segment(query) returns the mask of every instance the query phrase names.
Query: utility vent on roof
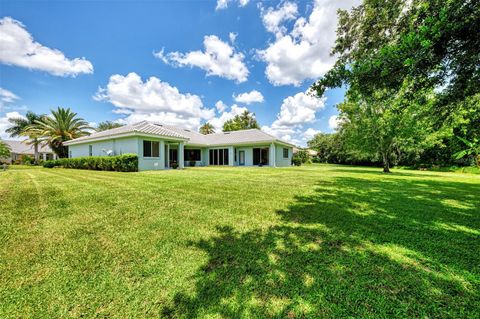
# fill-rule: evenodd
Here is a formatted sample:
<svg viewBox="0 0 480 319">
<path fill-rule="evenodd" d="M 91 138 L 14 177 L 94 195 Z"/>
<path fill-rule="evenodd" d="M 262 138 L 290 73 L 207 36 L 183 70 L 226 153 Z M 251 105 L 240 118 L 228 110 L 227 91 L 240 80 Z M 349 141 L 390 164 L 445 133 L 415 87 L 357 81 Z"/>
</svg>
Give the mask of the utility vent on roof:
<svg viewBox="0 0 480 319">
<path fill-rule="evenodd" d="M 157 126 L 163 127 L 163 125 L 161 124 L 153 124 Z"/>
<path fill-rule="evenodd" d="M 186 129 L 184 129 L 184 131 L 188 132 L 192 132 L 190 130 Z"/>
<path fill-rule="evenodd" d="M 230 134 L 230 132 L 224 132 L 224 134 Z"/>
</svg>

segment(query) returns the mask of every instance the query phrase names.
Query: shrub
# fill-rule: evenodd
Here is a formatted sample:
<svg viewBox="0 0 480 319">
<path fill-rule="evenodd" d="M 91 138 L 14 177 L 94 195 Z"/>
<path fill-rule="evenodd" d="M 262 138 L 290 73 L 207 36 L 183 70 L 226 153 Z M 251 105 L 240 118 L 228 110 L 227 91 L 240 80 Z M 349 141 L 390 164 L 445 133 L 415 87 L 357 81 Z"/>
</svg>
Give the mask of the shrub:
<svg viewBox="0 0 480 319">
<path fill-rule="evenodd" d="M 138 171 L 138 156 L 135 154 L 123 154 L 125 155 L 113 156 L 93 156 L 73 158 L 64 158 L 56 160 L 44 161 L 43 166 L 47 168 L 52 168 L 58 166 L 66 168 L 95 170 L 116 171 L 129 172 Z"/>
<path fill-rule="evenodd" d="M 292 164 L 295 166 L 301 166 L 302 164 L 302 158 L 296 155 L 295 154 L 292 158 Z"/>
</svg>

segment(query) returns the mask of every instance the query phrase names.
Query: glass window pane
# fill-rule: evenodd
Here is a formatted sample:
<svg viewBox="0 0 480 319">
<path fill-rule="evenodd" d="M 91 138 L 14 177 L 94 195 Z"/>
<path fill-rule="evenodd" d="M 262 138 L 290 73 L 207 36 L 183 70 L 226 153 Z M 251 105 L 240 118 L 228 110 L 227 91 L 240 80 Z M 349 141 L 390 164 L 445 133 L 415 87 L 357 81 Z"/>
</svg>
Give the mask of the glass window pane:
<svg viewBox="0 0 480 319">
<path fill-rule="evenodd" d="M 159 157 L 159 142 L 152 142 L 152 157 Z"/>
<path fill-rule="evenodd" d="M 145 141 L 144 139 L 143 144 L 143 156 L 146 157 L 151 157 L 151 141 Z"/>
<path fill-rule="evenodd" d="M 223 152 L 224 150 L 222 149 L 217 150 L 219 151 L 219 165 L 223 165 L 224 164 L 223 161 L 224 163 Z"/>
<path fill-rule="evenodd" d="M 228 165 L 229 154 L 228 149 L 224 149 L 224 165 Z"/>
<path fill-rule="evenodd" d="M 213 159 L 214 155 L 213 154 L 213 150 L 209 150 L 209 164 L 212 165 L 213 165 Z"/>
<path fill-rule="evenodd" d="M 214 156 L 213 155 L 214 159 L 214 165 L 218 165 L 218 150 L 214 149 L 216 150 L 213 150 Z"/>
</svg>

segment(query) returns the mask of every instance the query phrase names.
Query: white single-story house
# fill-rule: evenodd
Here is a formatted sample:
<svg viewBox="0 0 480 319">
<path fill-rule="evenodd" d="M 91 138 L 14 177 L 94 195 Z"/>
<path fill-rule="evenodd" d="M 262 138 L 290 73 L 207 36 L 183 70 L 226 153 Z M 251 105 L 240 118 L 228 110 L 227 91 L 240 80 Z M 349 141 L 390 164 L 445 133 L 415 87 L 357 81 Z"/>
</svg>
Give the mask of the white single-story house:
<svg viewBox="0 0 480 319">
<path fill-rule="evenodd" d="M 119 155 L 129 153 L 138 154 L 139 162 L 139 170 L 153 170 L 169 168 L 176 163 L 180 169 L 187 166 L 207 166 L 211 165 L 230 166 L 264 166 L 281 167 L 290 166 L 293 152 L 294 145 L 279 139 L 258 129 L 251 129 L 239 131 L 226 132 L 204 135 L 194 131 L 173 126 L 143 121 L 138 123 L 91 134 L 91 135 L 71 140 L 65 143 L 69 150 L 69 157 Z"/>
<path fill-rule="evenodd" d="M 25 141 L 9 140 L 1 140 L 10 147 L 10 157 L 0 159 L 8 163 L 14 163 L 21 160 L 23 156 L 28 156 L 34 158 L 34 146 L 25 143 Z M 38 152 L 39 150 L 39 159 L 46 160 L 56 159 L 57 157 L 55 153 L 51 149 L 48 145 L 39 145 Z"/>
</svg>

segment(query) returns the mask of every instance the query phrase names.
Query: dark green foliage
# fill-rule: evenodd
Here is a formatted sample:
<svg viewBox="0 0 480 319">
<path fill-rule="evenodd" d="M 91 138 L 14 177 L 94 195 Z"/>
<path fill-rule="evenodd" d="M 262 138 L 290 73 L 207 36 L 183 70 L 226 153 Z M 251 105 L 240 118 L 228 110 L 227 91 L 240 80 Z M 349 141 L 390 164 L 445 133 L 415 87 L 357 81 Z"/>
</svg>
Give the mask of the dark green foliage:
<svg viewBox="0 0 480 319">
<path fill-rule="evenodd" d="M 372 157 L 372 146 L 377 145 L 375 152 L 382 155 L 386 161 L 415 162 L 449 165 L 453 164 L 466 165 L 466 160 L 456 160 L 451 156 L 462 149 L 455 136 L 461 137 L 471 141 L 480 138 L 480 34 L 478 30 L 480 23 L 480 2 L 475 0 L 457 1 L 433 0 L 414 0 L 410 1 L 392 0 L 383 1 L 364 0 L 361 5 L 350 11 L 340 11 L 336 42 L 332 53 L 339 55 L 335 67 L 311 87 L 318 95 L 322 95 L 326 88 L 346 86 L 350 107 L 340 108 L 341 118 L 356 121 L 358 125 L 345 124 L 358 142 L 355 146 L 357 150 L 368 150 Z M 418 102 L 422 95 L 433 97 L 430 103 L 416 103 L 415 112 L 410 112 L 411 103 Z M 417 124 L 408 120 L 409 114 L 421 115 L 429 121 Z M 359 112 L 353 109 L 366 103 L 370 109 L 363 113 L 363 121 L 357 121 Z M 376 133 L 361 139 L 365 127 L 371 134 L 380 128 L 381 136 L 375 140 Z M 395 107 L 391 107 L 388 97 L 398 95 Z M 413 100 L 408 91 L 402 96 L 397 94 L 405 88 L 413 93 Z M 418 144 L 415 140 L 427 142 Z"/>
<path fill-rule="evenodd" d="M 78 169 L 113 171 L 130 172 L 138 171 L 138 156 L 135 154 L 122 154 L 124 155 L 112 156 L 92 156 L 72 158 L 65 158 L 56 160 L 46 161 L 42 165 L 47 168 L 60 167 Z"/>
<path fill-rule="evenodd" d="M 0 139 L 0 158 L 5 157 L 9 157 L 10 155 L 10 149 L 9 145 L 8 145 Z"/>
<path fill-rule="evenodd" d="M 199 133 L 204 134 L 204 135 L 211 134 L 215 133 L 215 129 L 214 129 L 213 125 L 208 122 L 205 122 L 199 129 Z"/>
<path fill-rule="evenodd" d="M 110 121 L 103 121 L 105 122 L 100 122 L 95 129 L 98 132 L 108 130 L 115 128 L 118 128 L 124 126 L 124 124 L 122 124 Z"/>
<path fill-rule="evenodd" d="M 306 150 L 300 149 L 293 155 L 292 160 L 292 164 L 296 166 L 300 166 L 303 164 L 307 163 L 309 160 L 309 156 Z"/>
<path fill-rule="evenodd" d="M 225 122 L 223 126 L 223 131 L 226 132 L 231 131 L 235 131 L 249 129 L 259 129 L 260 127 L 257 121 L 256 122 L 255 114 L 245 110 L 242 114 L 238 115 L 237 115 L 232 119 Z"/>
</svg>

